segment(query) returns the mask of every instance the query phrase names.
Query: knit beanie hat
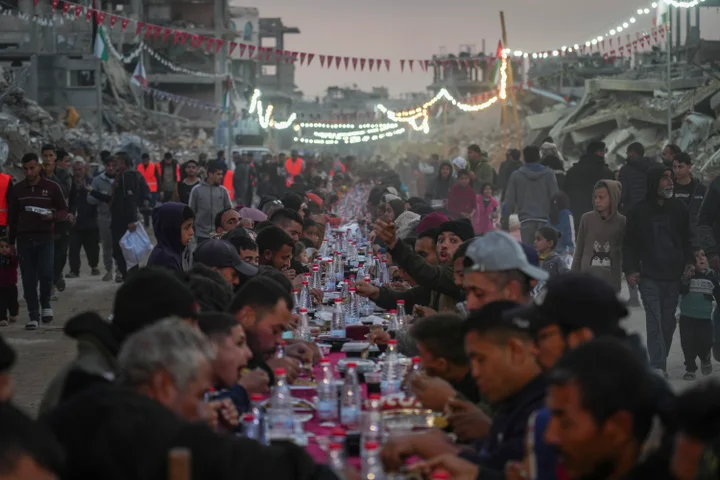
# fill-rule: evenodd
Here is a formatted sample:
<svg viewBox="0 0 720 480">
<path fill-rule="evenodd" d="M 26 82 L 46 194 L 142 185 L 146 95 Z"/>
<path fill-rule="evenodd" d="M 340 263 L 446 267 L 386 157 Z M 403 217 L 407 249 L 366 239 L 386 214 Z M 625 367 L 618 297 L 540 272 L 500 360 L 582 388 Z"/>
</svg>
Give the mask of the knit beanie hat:
<svg viewBox="0 0 720 480">
<path fill-rule="evenodd" d="M 418 235 L 422 234 L 426 230 L 439 227 L 442 224 L 449 221 L 448 217 L 438 212 L 434 212 L 429 214 L 422 218 L 420 222 L 416 228 L 416 232 Z"/>
<path fill-rule="evenodd" d="M 460 238 L 463 242 L 469 240 L 475 236 L 473 227 L 469 222 L 462 220 L 452 220 L 441 224 L 438 228 L 438 235 L 446 232 L 450 232 L 454 234 Z"/>
</svg>

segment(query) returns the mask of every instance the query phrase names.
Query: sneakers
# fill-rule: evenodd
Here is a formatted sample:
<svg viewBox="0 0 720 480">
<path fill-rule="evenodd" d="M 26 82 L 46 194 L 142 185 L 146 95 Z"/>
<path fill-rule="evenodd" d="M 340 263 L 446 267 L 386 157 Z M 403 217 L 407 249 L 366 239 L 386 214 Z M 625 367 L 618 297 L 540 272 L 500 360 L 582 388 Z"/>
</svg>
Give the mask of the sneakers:
<svg viewBox="0 0 720 480">
<path fill-rule="evenodd" d="M 111 271 L 107 271 L 105 275 L 103 276 L 102 281 L 107 282 L 112 280 L 113 278 L 113 272 Z"/>
<path fill-rule="evenodd" d="M 39 322 L 36 320 L 29 320 L 27 324 L 25 326 L 25 330 L 37 330 L 39 326 Z"/>
<path fill-rule="evenodd" d="M 57 289 L 57 291 L 62 292 L 65 290 L 66 286 L 65 280 L 62 278 L 60 278 L 56 283 L 55 285 Z"/>
<path fill-rule="evenodd" d="M 67 274 L 66 273 L 65 278 L 71 279 L 78 278 L 79 276 L 79 274 L 74 272 L 71 272 Z"/>
<path fill-rule="evenodd" d="M 9 325 L 9 324 L 8 320 L 0 320 L 0 327 L 8 327 Z"/>
<path fill-rule="evenodd" d="M 53 310 L 50 308 L 43 308 L 42 311 L 41 315 L 42 323 L 44 324 L 48 324 L 52 322 L 54 317 Z"/>
<path fill-rule="evenodd" d="M 701 361 L 701 373 L 706 376 L 711 374 L 713 371 L 713 369 L 711 361 L 710 354 L 709 353 L 707 358 Z"/>
<path fill-rule="evenodd" d="M 115 276 L 115 282 L 118 283 L 123 283 L 124 280 L 122 274 L 118 272 Z"/>
<path fill-rule="evenodd" d="M 99 269 L 97 268 L 92 268 L 91 272 L 91 276 L 99 276 L 101 273 Z"/>
<path fill-rule="evenodd" d="M 690 381 L 692 381 L 696 379 L 696 373 L 694 372 L 686 372 L 683 377 L 683 380 Z"/>
</svg>

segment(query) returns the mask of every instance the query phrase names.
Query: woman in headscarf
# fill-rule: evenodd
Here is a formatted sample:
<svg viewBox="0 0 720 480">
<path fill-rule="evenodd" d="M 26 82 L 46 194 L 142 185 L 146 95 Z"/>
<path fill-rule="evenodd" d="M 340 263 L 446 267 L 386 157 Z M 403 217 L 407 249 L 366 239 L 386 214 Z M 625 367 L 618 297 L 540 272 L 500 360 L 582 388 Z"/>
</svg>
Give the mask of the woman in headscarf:
<svg viewBox="0 0 720 480">
<path fill-rule="evenodd" d="M 440 164 L 438 175 L 426 193 L 425 197 L 430 201 L 437 200 L 446 200 L 450 189 L 454 183 L 452 174 L 453 168 L 450 162 L 445 161 Z"/>
</svg>

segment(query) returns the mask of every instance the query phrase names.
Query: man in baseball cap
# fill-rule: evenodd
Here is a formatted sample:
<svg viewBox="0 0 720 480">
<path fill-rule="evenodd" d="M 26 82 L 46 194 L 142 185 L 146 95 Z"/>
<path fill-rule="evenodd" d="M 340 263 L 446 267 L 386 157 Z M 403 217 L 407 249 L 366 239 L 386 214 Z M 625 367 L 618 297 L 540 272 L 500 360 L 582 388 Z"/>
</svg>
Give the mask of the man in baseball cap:
<svg viewBox="0 0 720 480">
<path fill-rule="evenodd" d="M 551 369 L 565 352 L 597 336 L 627 337 L 619 322 L 628 315 L 628 311 L 611 286 L 603 280 L 590 274 L 571 272 L 554 278 L 546 283 L 544 291 L 529 304 L 504 312 L 506 319 L 514 319 L 525 325 L 535 339 L 537 361 L 544 370 Z"/>
<path fill-rule="evenodd" d="M 220 239 L 210 239 L 199 245 L 194 254 L 194 261 L 203 264 L 216 270 L 221 273 L 227 282 L 235 288 L 243 283 L 257 274 L 258 270 L 255 266 L 245 262 L 241 259 L 237 251 L 230 243 Z"/>
<path fill-rule="evenodd" d="M 507 233 L 500 231 L 493 231 L 472 241 L 467 250 L 464 262 L 465 270 L 463 285 L 467 300 L 467 308 L 471 310 L 478 309 L 491 302 L 503 300 L 515 301 L 521 304 L 527 304 L 530 300 L 532 290 L 538 281 L 547 280 L 548 276 L 547 272 L 529 262 L 524 250 L 520 243 Z"/>
</svg>

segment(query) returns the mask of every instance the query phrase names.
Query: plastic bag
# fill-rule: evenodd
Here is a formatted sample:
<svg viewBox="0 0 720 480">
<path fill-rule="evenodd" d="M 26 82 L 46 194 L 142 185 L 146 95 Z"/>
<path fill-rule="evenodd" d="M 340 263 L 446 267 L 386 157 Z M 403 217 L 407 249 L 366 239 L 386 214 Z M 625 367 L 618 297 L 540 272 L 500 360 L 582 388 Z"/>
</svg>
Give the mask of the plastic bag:
<svg viewBox="0 0 720 480">
<path fill-rule="evenodd" d="M 128 270 L 136 266 L 149 255 L 153 248 L 150 239 L 145 230 L 141 222 L 137 222 L 135 232 L 126 231 L 119 243 L 125 260 L 127 265 Z"/>
</svg>

